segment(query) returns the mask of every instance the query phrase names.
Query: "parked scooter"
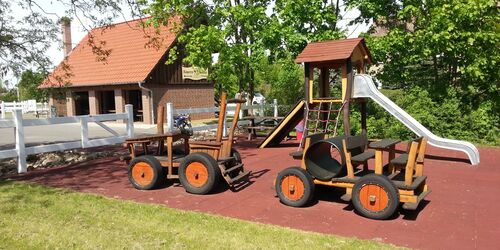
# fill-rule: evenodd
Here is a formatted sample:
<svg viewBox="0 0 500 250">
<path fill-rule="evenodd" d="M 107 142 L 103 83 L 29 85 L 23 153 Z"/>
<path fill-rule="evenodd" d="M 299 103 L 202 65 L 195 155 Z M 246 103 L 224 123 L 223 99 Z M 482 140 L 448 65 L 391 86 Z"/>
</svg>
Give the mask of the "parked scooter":
<svg viewBox="0 0 500 250">
<path fill-rule="evenodd" d="M 174 127 L 180 129 L 181 133 L 186 134 L 192 136 L 193 134 L 193 130 L 190 117 L 189 114 L 180 114 L 176 116 L 174 116 Z"/>
</svg>

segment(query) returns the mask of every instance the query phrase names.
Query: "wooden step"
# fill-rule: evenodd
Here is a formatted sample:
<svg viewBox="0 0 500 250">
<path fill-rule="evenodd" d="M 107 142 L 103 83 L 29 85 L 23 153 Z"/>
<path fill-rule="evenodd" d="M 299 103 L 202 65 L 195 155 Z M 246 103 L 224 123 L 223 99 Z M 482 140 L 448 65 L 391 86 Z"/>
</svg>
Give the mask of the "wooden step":
<svg viewBox="0 0 500 250">
<path fill-rule="evenodd" d="M 220 164 L 224 164 L 231 161 L 235 160 L 235 158 L 233 157 L 221 157 L 216 161 Z"/>
<path fill-rule="evenodd" d="M 242 169 L 243 169 L 243 164 L 238 164 L 228 169 L 224 170 L 223 175 L 226 175 L 235 170 Z"/>
<path fill-rule="evenodd" d="M 239 175 L 234 178 L 231 179 L 227 182 L 230 184 L 234 184 L 240 181 L 249 176 L 251 172 L 249 171 L 245 172 L 243 172 Z"/>
<path fill-rule="evenodd" d="M 417 200 L 418 201 L 414 203 L 408 202 L 404 203 L 402 207 L 403 209 L 410 210 L 415 210 L 417 209 L 419 204 L 431 191 L 430 189 L 428 190 L 423 192 L 418 196 Z"/>
</svg>

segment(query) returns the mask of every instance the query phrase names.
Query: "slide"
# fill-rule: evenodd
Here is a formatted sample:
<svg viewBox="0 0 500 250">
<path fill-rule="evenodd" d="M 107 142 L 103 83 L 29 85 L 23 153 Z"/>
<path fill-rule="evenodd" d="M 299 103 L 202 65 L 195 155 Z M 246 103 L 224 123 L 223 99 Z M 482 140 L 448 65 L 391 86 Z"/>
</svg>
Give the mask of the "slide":
<svg viewBox="0 0 500 250">
<path fill-rule="evenodd" d="M 265 148 L 265 147 L 278 145 L 297 125 L 304 117 L 304 111 L 305 105 L 304 107 L 305 102 L 302 100 L 297 103 L 293 108 L 284 118 L 269 134 L 265 139 L 259 146 L 259 148 Z"/>
<path fill-rule="evenodd" d="M 447 149 L 465 152 L 469 158 L 472 165 L 476 165 L 480 163 L 480 158 L 478 150 L 472 143 L 464 141 L 442 138 L 435 135 L 388 98 L 378 91 L 370 75 L 359 74 L 361 75 L 355 75 L 353 89 L 353 98 L 370 98 L 372 99 L 416 134 L 419 136 L 423 136 L 427 138 L 429 143 L 434 146 Z"/>
</svg>

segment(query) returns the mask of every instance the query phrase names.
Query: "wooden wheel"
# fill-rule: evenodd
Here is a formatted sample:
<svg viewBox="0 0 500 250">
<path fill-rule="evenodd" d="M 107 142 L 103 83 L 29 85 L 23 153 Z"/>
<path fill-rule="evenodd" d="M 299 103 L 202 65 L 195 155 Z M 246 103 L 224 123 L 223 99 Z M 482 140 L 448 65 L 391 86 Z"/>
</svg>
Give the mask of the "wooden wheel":
<svg viewBox="0 0 500 250">
<path fill-rule="evenodd" d="M 363 177 L 355 184 L 352 191 L 353 195 L 353 205 L 359 213 L 366 217 L 374 219 L 386 219 L 393 215 L 399 204 L 399 196 L 398 191 L 394 184 L 385 176 L 381 175 L 370 174 Z"/>
<path fill-rule="evenodd" d="M 359 197 L 361 205 L 366 209 L 375 212 L 380 212 L 386 209 L 388 205 L 389 200 L 387 191 L 382 187 L 376 184 L 367 184 L 360 188 Z"/>
<path fill-rule="evenodd" d="M 301 199 L 303 197 L 304 193 L 304 182 L 298 177 L 294 175 L 289 175 L 284 177 L 281 181 L 281 191 L 285 197 L 289 200 L 293 201 L 297 201 Z"/>
<path fill-rule="evenodd" d="M 311 175 L 303 169 L 298 167 L 292 167 L 284 170 L 279 173 L 276 182 L 276 191 L 281 202 L 287 205 L 295 207 L 300 207 L 305 205 L 312 199 L 314 191 L 314 184 Z"/>
<path fill-rule="evenodd" d="M 187 192 L 195 194 L 205 194 L 209 192 L 217 185 L 221 175 L 219 167 L 215 159 L 206 153 L 196 152 L 198 153 L 192 153 L 185 157 L 179 168 L 179 178 L 181 183 Z"/>
<path fill-rule="evenodd" d="M 134 158 L 130 163 L 128 173 L 129 180 L 133 186 L 137 189 L 143 190 L 147 190 L 152 189 L 160 184 L 164 179 L 164 172 L 162 167 L 158 160 L 152 156 L 147 155 Z"/>
<path fill-rule="evenodd" d="M 191 185 L 199 188 L 206 184 L 208 180 L 208 171 L 206 167 L 201 163 L 199 162 L 191 162 L 186 168 L 186 178 L 187 180 Z"/>
</svg>

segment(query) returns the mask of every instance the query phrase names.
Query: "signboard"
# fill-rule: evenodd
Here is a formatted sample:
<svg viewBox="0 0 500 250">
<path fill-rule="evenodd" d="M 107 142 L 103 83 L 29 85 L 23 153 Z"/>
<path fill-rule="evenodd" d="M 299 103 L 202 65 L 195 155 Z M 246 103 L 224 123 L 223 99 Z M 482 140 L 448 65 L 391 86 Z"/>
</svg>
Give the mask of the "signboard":
<svg viewBox="0 0 500 250">
<path fill-rule="evenodd" d="M 208 69 L 205 69 L 197 67 L 182 67 L 182 79 L 198 80 L 207 79 L 208 77 Z"/>
</svg>

